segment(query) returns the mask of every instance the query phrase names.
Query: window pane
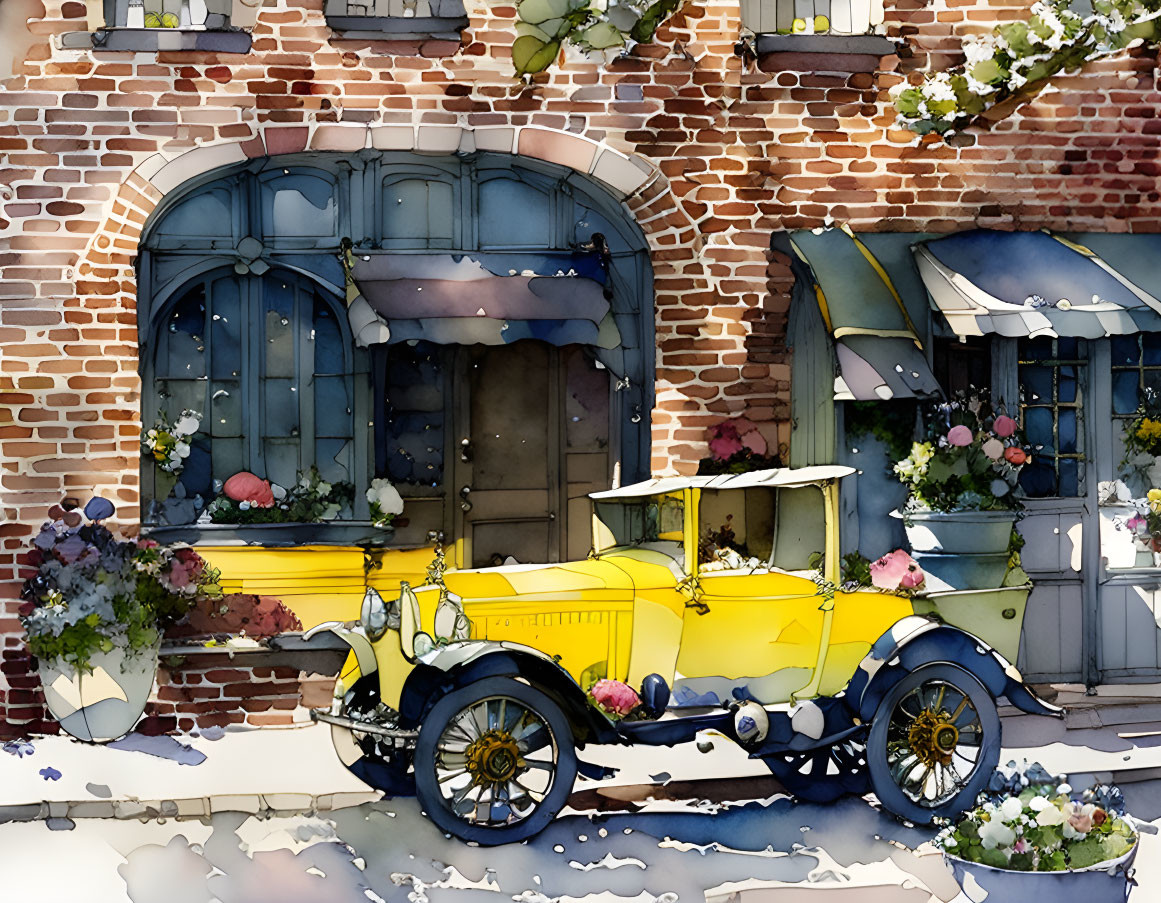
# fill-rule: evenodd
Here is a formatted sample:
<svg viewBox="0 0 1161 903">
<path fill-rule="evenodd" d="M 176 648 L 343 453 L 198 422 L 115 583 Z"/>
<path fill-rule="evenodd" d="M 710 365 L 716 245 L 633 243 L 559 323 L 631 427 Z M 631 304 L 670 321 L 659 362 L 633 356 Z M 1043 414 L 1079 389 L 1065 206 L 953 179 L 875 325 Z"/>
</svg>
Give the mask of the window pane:
<svg viewBox="0 0 1161 903">
<path fill-rule="evenodd" d="M 1050 403 L 1053 399 L 1053 367 L 1025 366 L 1020 369 L 1020 382 L 1023 393 L 1023 399 L 1026 404 L 1039 404 Z"/>
<path fill-rule="evenodd" d="M 1056 340 L 1057 344 L 1055 358 L 1062 360 L 1075 360 L 1079 352 L 1078 347 L 1078 340 L 1074 337 L 1061 337 Z"/>
<path fill-rule="evenodd" d="M 267 437 L 283 438 L 298 437 L 300 418 L 298 388 L 294 379 L 265 379 L 262 386 L 264 422 L 263 427 L 263 435 Z"/>
<path fill-rule="evenodd" d="M 241 341 L 242 319 L 240 312 L 240 285 L 236 278 L 216 280 L 212 285 L 211 337 L 212 374 L 215 379 L 241 379 Z"/>
<path fill-rule="evenodd" d="M 350 437 L 352 428 L 351 419 L 352 411 L 347 379 L 341 375 L 336 377 L 314 377 L 315 435 L 322 437 Z"/>
<path fill-rule="evenodd" d="M 1129 371 L 1113 371 L 1112 379 L 1113 410 L 1115 414 L 1132 414 L 1138 407 L 1138 385 L 1139 375 L 1136 369 Z"/>
<path fill-rule="evenodd" d="M 1060 450 L 1061 454 L 1069 454 L 1078 452 L 1078 431 L 1077 414 L 1075 409 L 1061 408 L 1058 417 L 1058 431 Z"/>
<path fill-rule="evenodd" d="M 316 296 L 314 300 L 313 311 L 314 374 L 342 374 L 346 371 L 343 335 L 336 314 L 329 304 Z"/>
<path fill-rule="evenodd" d="M 1058 376 L 1057 401 L 1066 404 L 1074 403 L 1077 399 L 1077 367 L 1070 365 L 1066 365 L 1059 368 Z"/>
<path fill-rule="evenodd" d="M 200 433 L 191 443 L 191 450 L 179 479 L 185 489 L 187 498 L 200 494 L 203 499 L 208 501 L 212 495 L 212 463 L 210 439 Z"/>
<path fill-rule="evenodd" d="M 383 194 L 383 232 L 386 239 L 414 239 L 418 245 L 430 241 L 449 247 L 454 235 L 453 185 L 437 180 L 410 179 L 385 183 Z"/>
<path fill-rule="evenodd" d="M 295 288 L 293 284 L 276 279 L 267 279 L 264 284 L 264 332 L 263 336 L 264 362 L 264 375 L 268 377 L 282 377 L 293 378 L 295 374 L 295 331 L 293 322 L 295 313 Z"/>
<path fill-rule="evenodd" d="M 392 346 L 387 355 L 386 439 L 387 476 L 394 482 L 406 485 L 436 487 L 443 484 L 444 423 L 444 377 L 441 349 L 427 342 Z"/>
<path fill-rule="evenodd" d="M 1055 470 L 1051 463 L 1040 463 L 1039 455 L 1032 463 L 1026 465 L 1021 472 L 1019 482 L 1029 497 L 1051 497 L 1057 495 L 1057 486 Z"/>
<path fill-rule="evenodd" d="M 235 437 L 243 435 L 242 408 L 242 394 L 240 382 L 235 381 L 216 381 L 211 384 L 210 425 L 210 434 L 215 437 Z"/>
<path fill-rule="evenodd" d="M 1111 359 L 1113 367 L 1122 366 L 1137 366 L 1139 350 L 1138 343 L 1138 337 L 1134 335 L 1120 335 L 1111 337 Z"/>
<path fill-rule="evenodd" d="M 1059 463 L 1059 472 L 1058 495 L 1063 496 L 1076 496 L 1080 494 L 1078 472 L 1078 463 L 1076 459 L 1063 458 Z"/>
<path fill-rule="evenodd" d="M 157 380 L 160 413 L 171 420 L 178 416 L 182 410 L 193 410 L 204 414 L 206 409 L 206 393 L 207 383 L 202 380 L 171 380 Z"/>
<path fill-rule="evenodd" d="M 223 482 L 235 474 L 245 469 L 244 458 L 244 440 L 240 438 L 234 438 L 228 439 L 215 437 L 212 441 L 211 451 L 212 459 L 212 474 L 214 479 Z"/>
<path fill-rule="evenodd" d="M 295 484 L 299 475 L 299 449 L 297 441 L 292 439 L 286 440 L 267 438 L 263 445 L 265 469 L 265 478 L 283 487 L 289 488 Z"/>
<path fill-rule="evenodd" d="M 1161 335 L 1154 333 L 1144 333 L 1140 336 L 1142 347 L 1142 363 L 1146 366 L 1161 366 Z"/>
<path fill-rule="evenodd" d="M 550 197 L 530 185 L 516 179 L 495 178 L 479 184 L 479 243 L 481 248 L 526 247 L 546 247 L 552 239 L 550 224 Z"/>
<path fill-rule="evenodd" d="M 319 237 L 335 235 L 337 227 L 337 207 L 335 186 L 330 180 L 314 174 L 292 171 L 288 174 L 262 182 L 263 213 L 263 234 L 270 237 Z"/>
<path fill-rule="evenodd" d="M 352 443 L 350 439 L 340 438 L 326 438 L 316 440 L 316 464 L 323 479 L 330 482 L 351 481 L 351 473 Z"/>
<path fill-rule="evenodd" d="M 1054 423 L 1053 413 L 1050 408 L 1039 407 L 1025 409 L 1025 430 L 1028 440 L 1034 445 L 1042 445 L 1044 453 L 1051 454 L 1055 448 Z"/>
<path fill-rule="evenodd" d="M 156 373 L 159 378 L 196 378 L 206 375 L 205 350 L 206 292 L 204 283 L 199 283 L 177 302 L 165 318 L 158 344 Z"/>
</svg>

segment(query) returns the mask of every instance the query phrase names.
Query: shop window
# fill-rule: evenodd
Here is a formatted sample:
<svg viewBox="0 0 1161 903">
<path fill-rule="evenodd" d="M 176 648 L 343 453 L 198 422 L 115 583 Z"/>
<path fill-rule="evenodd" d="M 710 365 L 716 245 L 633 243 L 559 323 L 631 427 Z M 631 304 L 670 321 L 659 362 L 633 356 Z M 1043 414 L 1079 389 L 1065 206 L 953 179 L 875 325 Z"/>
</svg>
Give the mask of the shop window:
<svg viewBox="0 0 1161 903">
<path fill-rule="evenodd" d="M 1020 394 L 1020 411 L 1024 430 L 1030 443 L 1040 448 L 1021 474 L 1020 482 L 1029 497 L 1075 497 L 1085 494 L 1085 460 L 1083 409 L 1087 371 L 1087 344 L 1084 339 L 1040 337 L 1020 340 L 1018 347 L 1018 375 Z"/>
<path fill-rule="evenodd" d="M 825 545 L 825 498 L 816 487 L 778 489 L 756 488 L 725 490 L 702 490 L 699 506 L 699 559 L 701 570 L 708 573 L 723 570 L 773 570 L 807 575 L 824 567 L 823 556 Z"/>
<path fill-rule="evenodd" d="M 145 416 L 161 415 L 171 420 L 185 408 L 204 414 L 180 480 L 186 497 L 209 500 L 215 495 L 215 483 L 247 470 L 287 488 L 314 465 L 325 480 L 362 482 L 354 467 L 354 388 L 349 342 L 344 336 L 342 312 L 308 284 L 272 273 L 261 279 L 232 276 L 208 277 L 191 286 L 161 315 L 155 341 L 154 378 L 158 409 Z"/>
<path fill-rule="evenodd" d="M 935 337 L 933 344 L 933 372 L 939 384 L 950 397 L 959 394 L 969 395 L 974 391 L 988 387 L 991 382 L 991 337 L 970 337 L 964 341 L 957 338 Z"/>
</svg>

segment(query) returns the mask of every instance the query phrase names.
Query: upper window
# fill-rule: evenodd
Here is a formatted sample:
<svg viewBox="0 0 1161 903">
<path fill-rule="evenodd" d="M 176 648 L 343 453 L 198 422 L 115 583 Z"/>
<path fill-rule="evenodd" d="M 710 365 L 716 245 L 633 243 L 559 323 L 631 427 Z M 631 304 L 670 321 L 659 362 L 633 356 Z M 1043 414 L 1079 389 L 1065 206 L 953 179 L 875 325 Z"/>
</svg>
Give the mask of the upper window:
<svg viewBox="0 0 1161 903">
<path fill-rule="evenodd" d="M 404 39 L 412 37 L 459 41 L 459 32 L 469 24 L 463 0 L 325 0 L 324 10 L 329 26 L 342 37 Z"/>
<path fill-rule="evenodd" d="M 345 339 L 341 311 L 310 284 L 273 271 L 262 278 L 211 274 L 193 283 L 161 313 L 155 328 L 154 383 L 157 410 L 144 412 L 148 424 L 157 414 L 172 419 L 186 408 L 203 414 L 202 429 L 196 436 L 180 479 L 186 497 L 201 496 L 207 503 L 230 476 L 245 470 L 288 488 L 314 464 L 326 481 L 365 483 L 355 467 L 353 371 L 349 341 Z"/>
<path fill-rule="evenodd" d="M 1087 372 L 1087 344 L 1084 339 L 1040 337 L 1020 340 L 1018 348 L 1018 375 L 1020 390 L 1020 408 L 1024 429 L 1029 442 L 1040 448 L 1020 475 L 1020 483 L 1030 497 L 1077 497 L 1085 493 L 1085 454 L 1083 409 Z"/>
<path fill-rule="evenodd" d="M 105 0 L 101 3 L 90 0 L 86 7 L 88 32 L 75 32 L 62 35 L 62 45 L 67 48 L 91 47 L 107 51 L 194 51 L 247 53 L 251 46 L 251 37 L 246 29 L 252 27 L 262 0 L 244 0 L 240 4 L 230 0 Z M 235 18 L 233 14 L 239 9 L 245 15 Z"/>
</svg>

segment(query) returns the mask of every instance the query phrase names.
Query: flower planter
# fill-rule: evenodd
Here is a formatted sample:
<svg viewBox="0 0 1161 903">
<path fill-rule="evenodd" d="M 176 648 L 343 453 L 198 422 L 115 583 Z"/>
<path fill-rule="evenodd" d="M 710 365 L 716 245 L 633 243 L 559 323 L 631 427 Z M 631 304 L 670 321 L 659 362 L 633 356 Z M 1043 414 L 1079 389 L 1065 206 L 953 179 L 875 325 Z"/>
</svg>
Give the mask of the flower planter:
<svg viewBox="0 0 1161 903">
<path fill-rule="evenodd" d="M 1012 528 L 1016 519 L 1016 511 L 984 511 L 932 512 L 893 512 L 892 516 L 903 518 L 908 540 L 913 551 L 968 555 L 996 555 L 1005 553 L 1008 549 Z"/>
<path fill-rule="evenodd" d="M 986 899 L 990 903 L 1020 903 L 1041 900 L 1056 903 L 1126 903 L 1131 885 L 1132 865 L 1140 842 L 1119 858 L 1082 869 L 1059 872 L 1025 872 L 1000 869 L 969 861 L 944 853 L 945 860 L 952 869 L 968 900 L 978 903 Z"/>
<path fill-rule="evenodd" d="M 48 709 L 66 732 L 80 740 L 102 742 L 119 738 L 131 730 L 143 713 L 154 683 L 157 668 L 158 646 L 131 652 L 119 646 L 106 653 L 98 653 L 92 657 L 91 672 L 78 674 L 72 666 L 62 661 L 39 661 L 38 668 Z"/>
<path fill-rule="evenodd" d="M 1000 553 L 972 554 L 914 551 L 913 556 L 926 575 L 951 589 L 960 590 L 997 588 L 1001 586 L 1008 570 L 1009 556 L 1006 550 Z M 940 589 L 945 588 L 929 580 L 929 588 Z"/>
</svg>

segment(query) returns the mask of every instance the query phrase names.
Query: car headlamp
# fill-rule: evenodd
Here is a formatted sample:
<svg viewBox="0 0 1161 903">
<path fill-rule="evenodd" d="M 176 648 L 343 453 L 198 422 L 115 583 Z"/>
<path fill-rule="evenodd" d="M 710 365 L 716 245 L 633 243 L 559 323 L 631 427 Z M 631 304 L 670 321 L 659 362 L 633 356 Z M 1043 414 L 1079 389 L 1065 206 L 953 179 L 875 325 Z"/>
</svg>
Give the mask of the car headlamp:
<svg viewBox="0 0 1161 903">
<path fill-rule="evenodd" d="M 425 632 L 419 632 L 415 634 L 413 642 L 413 653 L 418 658 L 423 656 L 434 649 L 436 645 L 432 637 Z"/>
<path fill-rule="evenodd" d="M 360 623 L 368 639 L 375 641 L 382 637 L 389 628 L 389 608 L 386 602 L 374 588 L 368 587 L 363 598 L 360 614 Z"/>
</svg>

